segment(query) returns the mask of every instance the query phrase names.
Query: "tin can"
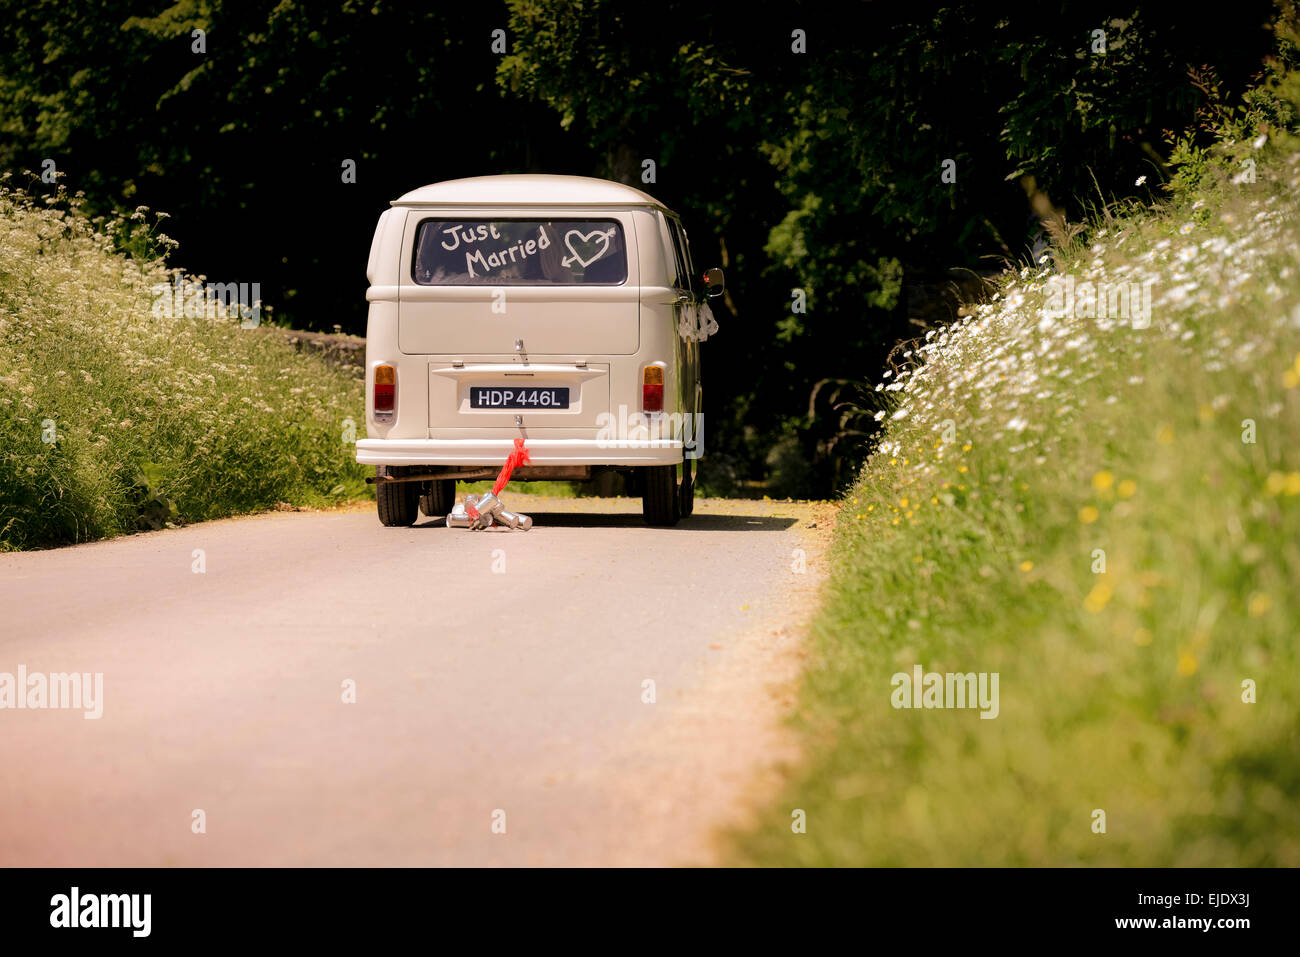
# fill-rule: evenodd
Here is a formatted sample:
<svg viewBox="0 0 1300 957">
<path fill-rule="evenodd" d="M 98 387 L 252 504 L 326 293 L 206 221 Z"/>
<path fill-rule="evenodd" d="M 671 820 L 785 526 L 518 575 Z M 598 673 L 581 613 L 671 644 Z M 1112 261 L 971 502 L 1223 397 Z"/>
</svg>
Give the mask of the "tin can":
<svg viewBox="0 0 1300 957">
<path fill-rule="evenodd" d="M 503 507 L 494 513 L 495 518 L 502 524 L 514 529 L 529 530 L 533 526 L 533 521 L 530 516 L 510 512 Z"/>
<path fill-rule="evenodd" d="M 471 519 L 463 502 L 456 502 L 446 518 L 446 526 L 449 528 L 469 528 L 471 523 Z"/>
<path fill-rule="evenodd" d="M 503 507 L 495 495 L 489 492 L 479 497 L 476 503 L 474 503 L 474 508 L 478 513 L 477 517 L 472 516 L 471 530 L 478 530 L 490 527 L 494 522 L 494 514 Z"/>
</svg>

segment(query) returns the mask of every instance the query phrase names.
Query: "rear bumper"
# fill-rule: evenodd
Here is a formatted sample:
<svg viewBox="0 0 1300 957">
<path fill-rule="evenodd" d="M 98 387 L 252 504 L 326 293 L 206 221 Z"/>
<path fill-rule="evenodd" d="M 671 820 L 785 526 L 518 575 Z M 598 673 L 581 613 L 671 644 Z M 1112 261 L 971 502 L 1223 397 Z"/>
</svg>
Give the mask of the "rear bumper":
<svg viewBox="0 0 1300 957">
<path fill-rule="evenodd" d="M 514 447 L 512 438 L 500 439 L 363 439 L 357 441 L 357 463 L 373 465 L 501 465 Z M 679 464 L 683 461 L 683 443 L 679 440 L 632 440 L 613 442 L 591 439 L 529 439 L 525 443 L 532 465 L 577 465 L 644 466 Z"/>
</svg>

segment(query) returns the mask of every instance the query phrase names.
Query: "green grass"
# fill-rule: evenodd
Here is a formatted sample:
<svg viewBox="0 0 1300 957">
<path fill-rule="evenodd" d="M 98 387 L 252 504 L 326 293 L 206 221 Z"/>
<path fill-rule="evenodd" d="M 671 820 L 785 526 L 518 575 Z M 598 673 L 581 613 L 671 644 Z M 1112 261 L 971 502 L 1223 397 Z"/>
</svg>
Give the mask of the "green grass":
<svg viewBox="0 0 1300 957">
<path fill-rule="evenodd" d="M 551 498 L 562 498 L 573 497 L 578 494 L 585 484 L 577 482 L 536 480 L 512 482 L 508 484 L 507 488 L 502 494 L 506 496 L 513 492 Z M 490 491 L 494 483 L 493 479 L 477 482 L 457 482 L 457 494 L 462 495 L 468 493 L 482 494 Z"/>
<path fill-rule="evenodd" d="M 825 606 L 816 622 L 798 717 L 807 757 L 753 830 L 733 836 L 737 861 L 769 865 L 1300 865 L 1300 442 L 1300 155 L 1263 152 L 1256 184 L 1206 180 L 1165 207 L 1096 222 L 1090 235 L 1058 254 L 1060 268 L 1084 279 L 1154 279 L 1150 328 L 1121 319 L 1043 318 L 1047 265 L 1008 276 L 994 302 L 927 342 L 910 374 L 884 380 L 885 436 L 842 506 Z M 903 710 L 891 706 L 892 674 L 925 671 L 999 673 L 1000 715 L 983 721 L 976 710 Z M 794 810 L 806 813 L 807 833 L 792 833 Z M 1245 680 L 1256 682 L 1257 703 L 1243 702 Z M 1106 833 L 1092 829 L 1097 808 L 1106 813 Z"/>
<path fill-rule="evenodd" d="M 0 550 L 50 546 L 102 538 L 142 529 L 260 510 L 277 504 L 318 505 L 369 494 L 345 432 L 349 418 L 364 437 L 362 383 L 359 373 L 335 370 L 264 329 L 240 329 L 238 318 L 212 312 L 208 316 L 167 318 L 154 314 L 152 288 L 174 277 L 152 253 L 159 241 L 143 225 L 143 211 L 126 220 L 91 221 L 77 211 L 75 201 L 44 204 L 20 192 L 0 188 Z"/>
</svg>

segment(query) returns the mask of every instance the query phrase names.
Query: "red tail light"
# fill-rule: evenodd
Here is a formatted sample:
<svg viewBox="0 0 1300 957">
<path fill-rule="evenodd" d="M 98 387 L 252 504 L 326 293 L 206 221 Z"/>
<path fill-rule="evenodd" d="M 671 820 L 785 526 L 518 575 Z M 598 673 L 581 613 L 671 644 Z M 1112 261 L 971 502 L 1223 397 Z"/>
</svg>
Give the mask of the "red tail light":
<svg viewBox="0 0 1300 957">
<path fill-rule="evenodd" d="M 643 371 L 643 410 L 649 412 L 661 412 L 663 408 L 664 378 L 664 371 L 662 367 L 657 365 L 647 365 Z"/>
<path fill-rule="evenodd" d="M 395 410 L 396 388 L 396 368 L 391 365 L 377 365 L 374 371 L 374 412 L 379 413 L 391 413 Z"/>
</svg>

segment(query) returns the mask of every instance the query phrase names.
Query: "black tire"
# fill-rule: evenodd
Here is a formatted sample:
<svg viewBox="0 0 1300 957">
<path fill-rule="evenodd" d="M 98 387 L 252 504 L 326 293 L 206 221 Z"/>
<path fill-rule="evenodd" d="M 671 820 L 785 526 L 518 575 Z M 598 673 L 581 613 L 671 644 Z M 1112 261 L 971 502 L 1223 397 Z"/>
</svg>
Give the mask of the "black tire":
<svg viewBox="0 0 1300 957">
<path fill-rule="evenodd" d="M 419 508 L 427 517 L 445 516 L 451 511 L 455 498 L 456 483 L 454 479 L 446 479 L 420 483 L 423 487 L 423 492 L 419 497 Z"/>
<path fill-rule="evenodd" d="M 681 467 L 682 473 L 682 478 L 679 488 L 679 506 L 678 510 L 680 518 L 686 518 L 693 515 L 695 483 L 695 460 L 684 460 Z"/>
<path fill-rule="evenodd" d="M 642 467 L 642 481 L 643 515 L 647 524 L 652 526 L 669 527 L 676 525 L 680 515 L 679 508 L 680 504 L 677 479 L 678 465 Z"/>
<path fill-rule="evenodd" d="M 411 526 L 418 517 L 419 483 L 415 482 L 378 483 L 376 487 L 377 508 L 380 521 L 385 526 L 392 527 Z M 397 470 L 391 467 L 377 466 L 377 476 L 393 475 Z"/>
</svg>

